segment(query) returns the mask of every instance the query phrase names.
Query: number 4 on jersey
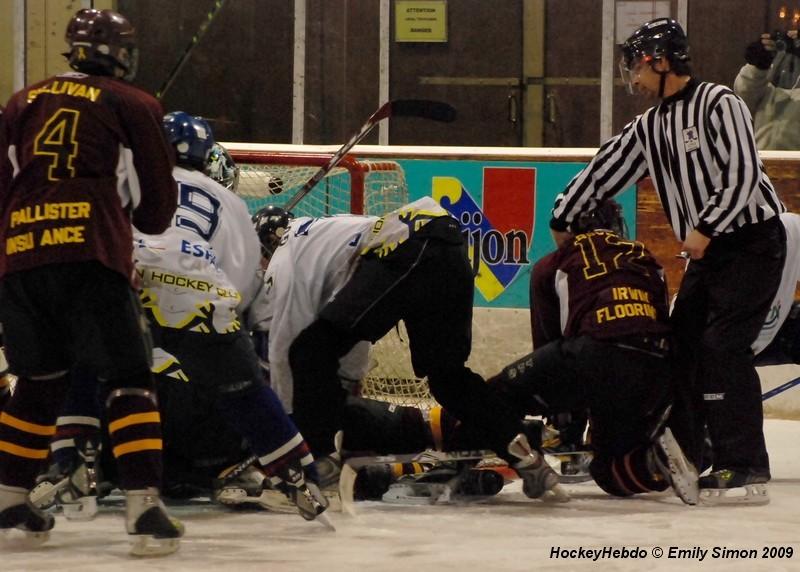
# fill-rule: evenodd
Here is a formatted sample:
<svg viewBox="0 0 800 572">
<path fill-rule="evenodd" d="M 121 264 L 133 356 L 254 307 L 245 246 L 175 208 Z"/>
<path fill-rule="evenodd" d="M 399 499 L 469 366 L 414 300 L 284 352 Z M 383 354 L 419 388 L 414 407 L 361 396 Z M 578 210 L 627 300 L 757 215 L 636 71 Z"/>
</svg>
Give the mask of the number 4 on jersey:
<svg viewBox="0 0 800 572">
<path fill-rule="evenodd" d="M 49 118 L 42 129 L 37 135 L 34 142 L 34 155 L 51 156 L 51 164 L 48 171 L 48 180 L 55 181 L 74 177 L 75 170 L 72 164 L 74 158 L 78 152 L 78 144 L 76 140 L 76 135 L 80 112 L 76 110 L 65 108 L 61 108 Z"/>
</svg>

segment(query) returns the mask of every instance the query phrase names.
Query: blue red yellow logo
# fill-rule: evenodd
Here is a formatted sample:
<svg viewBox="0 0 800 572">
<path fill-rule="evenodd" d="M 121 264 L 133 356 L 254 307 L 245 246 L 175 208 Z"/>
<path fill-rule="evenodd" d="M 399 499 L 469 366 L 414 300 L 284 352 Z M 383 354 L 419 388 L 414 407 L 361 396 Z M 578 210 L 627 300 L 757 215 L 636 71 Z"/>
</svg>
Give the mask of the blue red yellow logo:
<svg viewBox="0 0 800 572">
<path fill-rule="evenodd" d="M 536 168 L 498 167 L 484 167 L 482 179 L 482 205 L 478 203 L 468 189 L 456 177 L 432 177 L 432 197 L 461 222 L 469 248 L 469 254 L 475 276 L 475 286 L 487 301 L 495 300 L 514 281 L 521 269 L 529 264 L 529 249 L 532 242 L 535 216 L 535 190 Z"/>
</svg>

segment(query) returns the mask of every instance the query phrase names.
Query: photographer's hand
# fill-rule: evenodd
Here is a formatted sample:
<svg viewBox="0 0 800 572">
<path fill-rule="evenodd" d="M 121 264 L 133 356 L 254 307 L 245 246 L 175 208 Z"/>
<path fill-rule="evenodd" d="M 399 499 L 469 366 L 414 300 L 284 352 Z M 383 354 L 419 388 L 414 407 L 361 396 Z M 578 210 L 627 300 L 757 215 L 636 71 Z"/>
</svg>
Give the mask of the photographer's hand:
<svg viewBox="0 0 800 572">
<path fill-rule="evenodd" d="M 761 38 L 747 46 L 745 52 L 745 59 L 747 63 L 751 64 L 760 69 L 765 70 L 769 69 L 775 56 L 775 44 L 769 34 L 762 34 Z"/>
</svg>

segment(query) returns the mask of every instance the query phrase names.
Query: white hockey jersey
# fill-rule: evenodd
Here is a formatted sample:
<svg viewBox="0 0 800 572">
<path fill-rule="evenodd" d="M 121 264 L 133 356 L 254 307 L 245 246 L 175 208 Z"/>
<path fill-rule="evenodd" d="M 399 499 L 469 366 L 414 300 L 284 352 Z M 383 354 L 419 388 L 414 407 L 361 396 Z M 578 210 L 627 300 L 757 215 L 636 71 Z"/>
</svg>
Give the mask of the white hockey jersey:
<svg viewBox="0 0 800 572">
<path fill-rule="evenodd" d="M 766 320 L 756 340 L 751 346 L 754 354 L 758 354 L 772 342 L 789 314 L 793 303 L 798 281 L 800 281 L 800 215 L 792 213 L 784 213 L 779 216 L 786 231 L 787 241 L 786 254 L 779 288 L 772 303 Z"/>
<path fill-rule="evenodd" d="M 289 348 L 299 333 L 314 321 L 323 307 L 348 279 L 358 257 L 364 238 L 377 219 L 373 217 L 346 215 L 321 218 L 302 217 L 292 220 L 282 242 L 273 255 L 264 276 L 264 298 L 260 298 L 252 310 L 258 321 L 254 329 L 270 332 L 268 348 L 271 386 L 278 396 L 287 412 L 292 413 L 293 382 L 289 361 Z M 367 372 L 369 343 L 361 343 L 340 361 L 340 374 L 349 379 L 361 379 Z"/>
<path fill-rule="evenodd" d="M 134 252 L 137 272 L 141 281 L 141 299 L 148 314 L 159 326 L 205 333 L 226 333 L 238 330 L 240 326 L 238 314 L 252 301 L 260 285 L 260 245 L 245 204 L 239 197 L 198 171 L 175 167 L 173 175 L 178 183 L 178 206 L 170 228 L 161 235 L 149 235 L 134 231 Z"/>
<path fill-rule="evenodd" d="M 264 277 L 264 295 L 250 309 L 255 322 L 251 328 L 269 332 L 269 356 L 271 387 L 277 394 L 288 412 L 292 412 L 293 382 L 288 356 L 290 346 L 299 333 L 314 321 L 324 306 L 348 280 L 360 255 L 373 251 L 379 257 L 388 254 L 431 220 L 448 214 L 434 199 L 425 197 L 379 218 L 374 216 L 342 215 L 319 218 L 302 217 L 293 220 L 270 261 Z M 358 381 L 365 376 L 369 367 L 369 342 L 361 342 L 340 360 L 339 376 Z"/>
</svg>

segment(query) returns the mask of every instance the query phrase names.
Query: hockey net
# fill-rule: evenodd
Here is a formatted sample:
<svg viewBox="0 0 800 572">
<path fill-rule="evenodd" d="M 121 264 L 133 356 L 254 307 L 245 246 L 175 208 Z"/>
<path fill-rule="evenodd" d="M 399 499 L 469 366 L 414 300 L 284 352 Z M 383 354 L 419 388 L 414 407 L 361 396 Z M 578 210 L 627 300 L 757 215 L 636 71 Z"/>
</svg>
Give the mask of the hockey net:
<svg viewBox="0 0 800 572">
<path fill-rule="evenodd" d="M 347 155 L 339 166 L 335 168 L 298 203 L 292 212 L 297 216 L 319 216 L 350 213 L 381 216 L 409 202 L 407 185 L 402 167 L 395 161 L 357 160 Z M 230 151 L 240 170 L 238 193 L 246 202 L 251 213 L 271 204 L 282 206 L 326 163 L 331 155 L 323 153 L 298 153 L 249 150 Z M 370 371 L 361 384 L 361 395 L 397 404 L 430 407 L 435 404 L 426 381 L 414 376 L 404 327 L 402 323 L 373 346 L 370 355 Z"/>
</svg>

